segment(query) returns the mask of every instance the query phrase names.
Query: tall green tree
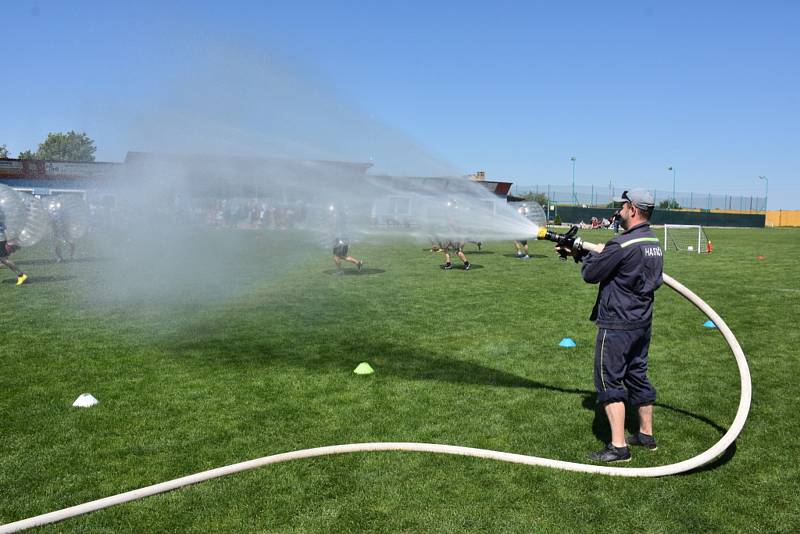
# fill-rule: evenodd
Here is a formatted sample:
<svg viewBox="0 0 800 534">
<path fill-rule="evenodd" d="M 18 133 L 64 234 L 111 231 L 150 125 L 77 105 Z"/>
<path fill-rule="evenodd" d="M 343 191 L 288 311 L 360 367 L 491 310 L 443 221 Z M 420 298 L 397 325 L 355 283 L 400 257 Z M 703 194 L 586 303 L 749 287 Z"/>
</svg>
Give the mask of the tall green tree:
<svg viewBox="0 0 800 534">
<path fill-rule="evenodd" d="M 36 159 L 36 153 L 30 150 L 26 150 L 24 151 L 19 153 L 18 158 L 18 159 L 23 160 L 31 160 Z"/>
<path fill-rule="evenodd" d="M 84 132 L 78 133 L 74 131 L 70 131 L 66 133 L 49 133 L 47 139 L 39 145 L 38 149 L 35 155 L 37 159 L 60 161 L 95 161 L 95 156 L 96 148 L 92 139 Z"/>
<path fill-rule="evenodd" d="M 0 146 L 0 158 L 8 158 L 8 152 L 7 148 L 5 144 L 1 145 Z"/>
</svg>

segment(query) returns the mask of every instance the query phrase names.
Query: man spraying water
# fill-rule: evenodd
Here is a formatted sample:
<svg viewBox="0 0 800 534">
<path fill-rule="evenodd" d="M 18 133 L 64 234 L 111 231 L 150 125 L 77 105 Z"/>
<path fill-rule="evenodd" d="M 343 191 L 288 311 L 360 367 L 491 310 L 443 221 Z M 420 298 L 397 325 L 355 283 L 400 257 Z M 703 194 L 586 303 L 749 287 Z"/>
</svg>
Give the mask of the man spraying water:
<svg viewBox="0 0 800 534">
<path fill-rule="evenodd" d="M 653 435 L 653 405 L 657 395 L 647 376 L 654 293 L 663 282 L 663 258 L 658 239 L 650 229 L 649 221 L 654 208 L 654 199 L 648 191 L 637 189 L 623 192 L 620 198 L 613 200 L 624 203 L 618 214 L 624 233 L 597 247 L 598 252 L 590 252 L 582 248 L 579 238 L 575 239 L 575 228 L 561 237 L 541 229 L 537 237 L 558 242 L 556 249 L 562 257 L 571 256 L 582 263 L 582 277 L 587 283 L 600 283 L 597 299 L 590 318 L 598 327 L 595 350 L 594 379 L 598 404 L 603 406 L 611 428 L 611 442 L 602 450 L 589 454 L 589 459 L 600 462 L 614 462 L 629 461 L 631 457 L 628 445 L 640 446 L 656 451 L 657 445 Z M 637 408 L 639 419 L 639 432 L 626 438 L 624 432 L 626 402 Z"/>
</svg>

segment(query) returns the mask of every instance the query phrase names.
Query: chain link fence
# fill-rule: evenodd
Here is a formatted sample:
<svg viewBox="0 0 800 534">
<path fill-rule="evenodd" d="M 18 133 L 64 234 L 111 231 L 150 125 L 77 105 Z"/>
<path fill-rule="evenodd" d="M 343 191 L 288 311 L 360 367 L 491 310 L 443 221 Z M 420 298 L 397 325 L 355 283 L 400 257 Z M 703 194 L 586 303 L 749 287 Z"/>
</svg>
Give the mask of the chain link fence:
<svg viewBox="0 0 800 534">
<path fill-rule="evenodd" d="M 676 191 L 674 198 L 671 191 L 649 189 L 655 200 L 656 207 L 663 209 L 671 209 L 728 210 L 750 212 L 761 212 L 766 211 L 766 198 L 752 195 L 723 195 Z M 575 186 L 574 194 L 571 186 L 555 185 L 526 185 L 515 188 L 515 195 L 521 196 L 529 193 L 545 195 L 551 204 L 591 207 L 610 207 L 613 198 L 622 194 L 623 189 L 611 187 Z"/>
</svg>

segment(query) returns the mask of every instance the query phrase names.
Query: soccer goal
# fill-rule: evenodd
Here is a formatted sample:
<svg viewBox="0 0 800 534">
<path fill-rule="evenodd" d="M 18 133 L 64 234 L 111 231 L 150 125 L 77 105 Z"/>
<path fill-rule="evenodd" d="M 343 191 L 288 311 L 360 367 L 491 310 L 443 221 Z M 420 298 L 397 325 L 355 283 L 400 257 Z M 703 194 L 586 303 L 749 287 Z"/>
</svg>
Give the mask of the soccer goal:
<svg viewBox="0 0 800 534">
<path fill-rule="evenodd" d="M 703 227 L 698 225 L 684 225 L 664 224 L 664 250 L 674 250 L 693 253 L 705 253 L 709 251 L 709 241 Z"/>
</svg>

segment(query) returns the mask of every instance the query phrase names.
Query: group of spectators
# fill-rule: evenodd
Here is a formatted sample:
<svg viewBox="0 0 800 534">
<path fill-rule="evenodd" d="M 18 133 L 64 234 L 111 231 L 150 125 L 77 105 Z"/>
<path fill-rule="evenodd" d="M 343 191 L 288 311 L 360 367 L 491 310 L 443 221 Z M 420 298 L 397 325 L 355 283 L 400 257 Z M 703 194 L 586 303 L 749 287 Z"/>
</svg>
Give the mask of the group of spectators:
<svg viewBox="0 0 800 534">
<path fill-rule="evenodd" d="M 252 199 L 220 199 L 207 202 L 200 206 L 194 206 L 190 208 L 193 218 L 207 225 L 228 228 L 255 229 L 263 228 L 281 230 L 291 229 L 300 226 L 307 218 L 307 206 L 301 202 L 286 204 L 276 204 L 266 200 Z"/>
<path fill-rule="evenodd" d="M 619 233 L 620 220 L 615 214 L 611 219 L 605 217 L 601 218 L 596 217 L 592 217 L 589 223 L 582 221 L 579 222 L 578 226 L 582 229 L 612 229 L 615 233 Z"/>
</svg>

